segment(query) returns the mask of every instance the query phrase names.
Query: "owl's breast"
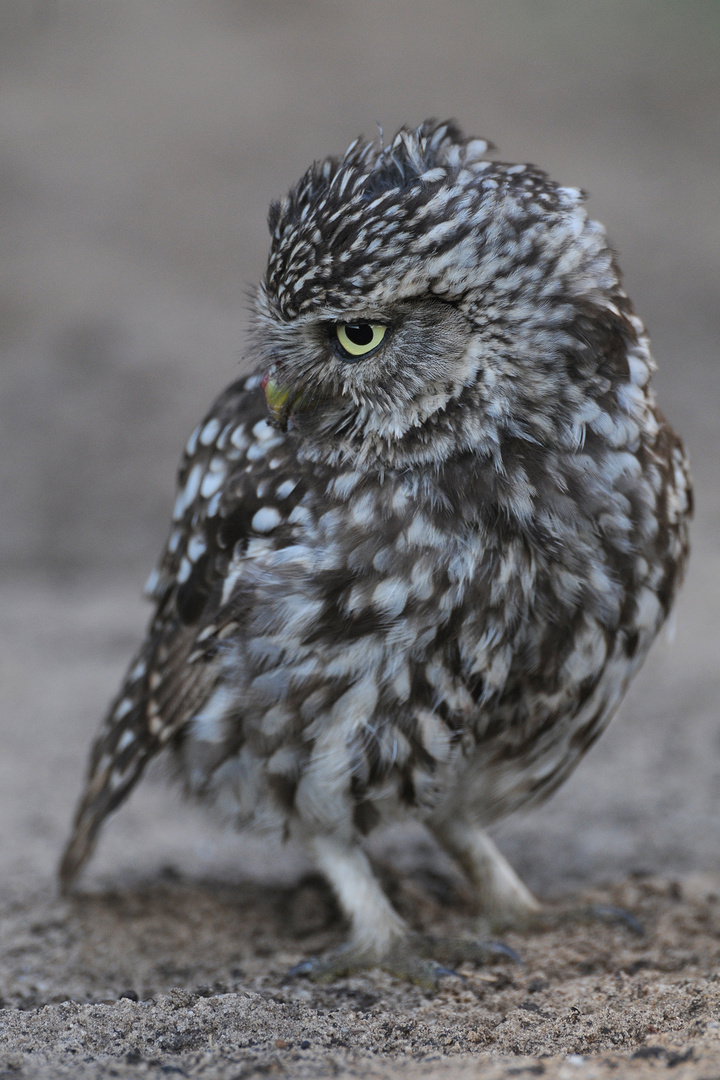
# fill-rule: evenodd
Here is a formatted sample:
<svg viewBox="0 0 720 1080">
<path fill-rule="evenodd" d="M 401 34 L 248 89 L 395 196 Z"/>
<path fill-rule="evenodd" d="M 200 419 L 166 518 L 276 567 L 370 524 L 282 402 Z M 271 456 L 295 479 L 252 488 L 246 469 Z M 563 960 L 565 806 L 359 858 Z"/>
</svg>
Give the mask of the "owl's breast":
<svg viewBox="0 0 720 1080">
<path fill-rule="evenodd" d="M 471 769 L 478 812 L 486 818 L 548 793 L 560 782 L 608 721 L 664 618 L 665 608 L 657 590 L 661 568 L 652 475 L 617 464 L 618 482 L 597 485 L 598 465 L 578 457 L 561 481 L 536 484 L 533 513 L 512 516 L 479 468 L 443 486 L 427 474 L 372 477 L 358 470 L 306 468 L 293 509 L 261 517 L 228 569 L 223 598 L 226 622 L 235 627 L 221 645 L 223 723 L 191 727 L 195 748 L 211 732 L 212 782 L 231 792 L 240 817 L 287 822 L 297 814 L 323 828 L 357 811 L 368 822 L 374 813 L 409 806 L 430 814 L 456 778 Z M 615 524 L 602 523 L 612 509 Z"/>
</svg>

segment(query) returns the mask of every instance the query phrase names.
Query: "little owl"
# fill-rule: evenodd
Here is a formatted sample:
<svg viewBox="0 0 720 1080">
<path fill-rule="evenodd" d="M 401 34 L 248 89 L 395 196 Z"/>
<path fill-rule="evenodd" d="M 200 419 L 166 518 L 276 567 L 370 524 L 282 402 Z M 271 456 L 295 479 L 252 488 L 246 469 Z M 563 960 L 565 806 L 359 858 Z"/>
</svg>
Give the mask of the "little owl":
<svg viewBox="0 0 720 1080">
<path fill-rule="evenodd" d="M 89 774 L 60 873 L 67 888 L 90 853 L 106 817 L 124 801 L 154 756 L 167 747 L 187 790 L 240 826 L 251 825 L 303 840 L 351 923 L 350 947 L 314 965 L 329 972 L 375 964 L 412 974 L 418 949 L 373 874 L 361 838 L 377 825 L 408 813 L 422 822 L 467 873 L 488 926 L 532 921 L 540 906 L 483 831 L 486 824 L 553 793 L 606 726 L 673 604 L 687 558 L 691 490 L 684 448 L 658 409 L 648 383 L 654 366 L 644 325 L 634 313 L 601 225 L 585 216 L 581 191 L 556 184 L 534 166 L 489 161 L 486 141 L 464 138 L 456 124 L 427 121 L 415 130 L 403 128 L 388 146 L 356 140 L 342 157 L 316 163 L 270 212 L 271 251 L 254 303 L 253 373 L 226 388 L 193 433 L 184 452 L 170 538 L 148 588 L 156 613 L 91 751 Z"/>
</svg>

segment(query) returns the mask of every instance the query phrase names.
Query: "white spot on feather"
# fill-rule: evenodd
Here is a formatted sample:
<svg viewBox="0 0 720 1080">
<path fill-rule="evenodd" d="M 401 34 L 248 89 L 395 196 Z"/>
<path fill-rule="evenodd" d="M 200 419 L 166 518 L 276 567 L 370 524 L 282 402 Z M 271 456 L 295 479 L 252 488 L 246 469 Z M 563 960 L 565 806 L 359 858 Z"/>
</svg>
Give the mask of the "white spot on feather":
<svg viewBox="0 0 720 1080">
<path fill-rule="evenodd" d="M 131 730 L 126 730 L 118 741 L 116 748 L 116 752 L 121 752 L 127 748 L 135 742 L 135 735 Z"/>
<path fill-rule="evenodd" d="M 146 597 L 153 598 L 154 596 L 160 580 L 160 575 L 158 570 L 154 569 L 147 578 L 143 591 Z"/>
<path fill-rule="evenodd" d="M 372 603 L 375 608 L 392 617 L 398 616 L 404 610 L 408 596 L 408 587 L 406 582 L 399 578 L 391 578 L 379 583 L 375 588 L 372 595 Z"/>
<path fill-rule="evenodd" d="M 184 487 L 179 493 L 177 497 L 173 513 L 175 521 L 182 517 L 185 511 L 193 502 L 199 491 L 203 475 L 203 467 L 197 462 L 192 468 L 189 474 Z"/>
<path fill-rule="evenodd" d="M 195 740 L 212 743 L 220 743 L 224 737 L 224 727 L 223 722 L 233 702 L 233 695 L 228 687 L 222 685 L 214 693 L 192 720 L 191 737 Z"/>
<path fill-rule="evenodd" d="M 199 439 L 201 444 L 207 446 L 211 445 L 219 433 L 222 426 L 221 421 L 216 417 L 212 417 L 205 425 L 200 434 Z"/>
<path fill-rule="evenodd" d="M 207 545 L 205 540 L 202 536 L 196 535 L 190 539 L 187 548 L 187 555 L 191 562 L 195 562 L 207 551 Z"/>
<path fill-rule="evenodd" d="M 251 526 L 254 531 L 262 533 L 266 533 L 272 531 L 281 521 L 281 515 L 278 509 L 274 507 L 263 507 L 255 513 L 252 519 Z"/>
<path fill-rule="evenodd" d="M 308 509 L 300 504 L 294 508 L 288 518 L 288 523 L 304 526 L 308 525 L 311 520 L 311 515 Z"/>
<path fill-rule="evenodd" d="M 647 588 L 643 588 L 639 594 L 636 601 L 637 607 L 635 619 L 635 625 L 643 629 L 648 629 L 654 633 L 662 618 L 661 606 L 657 596 L 653 591 Z"/>
<path fill-rule="evenodd" d="M 373 514 L 375 507 L 375 500 L 374 495 L 370 492 L 366 492 L 351 504 L 351 514 L 352 518 L 355 523 L 364 527 L 367 526 L 367 522 L 372 519 Z"/>
<path fill-rule="evenodd" d="M 206 508 L 206 517 L 211 518 L 217 514 L 222 497 L 222 491 L 218 491 L 210 500 Z"/>
<path fill-rule="evenodd" d="M 392 684 L 393 690 L 400 701 L 405 701 L 409 698 L 410 692 L 410 682 L 409 671 L 406 663 L 397 673 L 394 678 Z"/>
<path fill-rule="evenodd" d="M 225 479 L 225 474 L 222 472 L 208 472 L 203 479 L 200 491 L 202 497 L 208 499 L 219 491 Z"/>
<path fill-rule="evenodd" d="M 157 737 L 164 731 L 164 724 L 156 709 L 156 706 L 154 712 L 151 706 L 148 709 L 148 729 L 151 735 Z"/>
<path fill-rule="evenodd" d="M 249 440 L 243 424 L 239 424 L 233 431 L 230 437 L 230 441 L 235 448 L 241 451 L 247 447 Z"/>
<path fill-rule="evenodd" d="M 124 697 L 118 704 L 113 714 L 115 720 L 121 720 L 131 712 L 134 706 L 134 701 L 128 697 Z"/>
<path fill-rule="evenodd" d="M 447 543 L 447 537 L 436 529 L 431 523 L 421 515 L 417 514 L 413 519 L 406 532 L 406 537 L 408 545 L 423 547 L 444 547 Z"/>
<path fill-rule="evenodd" d="M 447 727 L 438 716 L 428 710 L 421 710 L 417 717 L 419 732 L 422 743 L 428 753 L 437 761 L 445 762 L 450 758 L 450 734 Z"/>
<path fill-rule="evenodd" d="M 284 706 L 275 706 L 266 711 L 262 720 L 261 727 L 263 735 L 269 738 L 274 738 L 283 733 L 286 728 L 292 723 L 293 717 L 292 713 Z"/>
<path fill-rule="evenodd" d="M 640 356 L 630 350 L 627 355 L 627 360 L 631 381 L 636 385 L 641 387 L 645 386 L 649 379 L 650 375 L 649 365 L 645 356 Z"/>
<path fill-rule="evenodd" d="M 295 489 L 297 487 L 298 481 L 293 479 L 287 479 L 280 484 L 276 490 L 276 497 L 280 500 L 286 499 Z"/>
<path fill-rule="evenodd" d="M 198 425 L 192 433 L 189 438 L 186 445 L 185 451 L 188 457 L 193 457 L 197 447 L 197 442 L 201 431 L 202 425 Z"/>
<path fill-rule="evenodd" d="M 376 706 L 378 697 L 378 687 L 373 675 L 369 675 L 357 682 L 336 701 L 329 714 L 335 718 L 356 723 L 363 722 L 370 718 Z"/>
<path fill-rule="evenodd" d="M 230 564 L 226 578 L 223 585 L 221 601 L 223 605 L 227 603 L 231 596 L 236 585 L 242 574 L 246 564 L 245 559 L 241 557 Z"/>
<path fill-rule="evenodd" d="M 300 759 L 296 750 L 290 747 L 280 747 L 269 759 L 267 763 L 267 770 L 271 775 L 288 776 L 298 776 L 300 769 Z"/>
<path fill-rule="evenodd" d="M 420 561 L 413 566 L 411 573 L 411 586 L 413 595 L 420 600 L 426 600 L 431 596 L 434 590 L 434 584 L 432 568 L 424 562 Z"/>
<path fill-rule="evenodd" d="M 278 433 L 276 429 L 269 424 L 267 420 L 263 419 L 256 423 L 252 430 L 254 437 L 259 441 L 265 441 L 274 437 L 277 438 Z"/>
</svg>

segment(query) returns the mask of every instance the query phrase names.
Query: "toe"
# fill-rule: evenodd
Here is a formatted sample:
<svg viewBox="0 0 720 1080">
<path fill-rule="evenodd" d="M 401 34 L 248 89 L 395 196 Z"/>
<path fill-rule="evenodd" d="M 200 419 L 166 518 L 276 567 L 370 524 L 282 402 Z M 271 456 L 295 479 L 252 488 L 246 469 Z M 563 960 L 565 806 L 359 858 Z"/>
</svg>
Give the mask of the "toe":
<svg viewBox="0 0 720 1080">
<path fill-rule="evenodd" d="M 454 966 L 464 963 L 482 966 L 499 962 L 520 962 L 516 953 L 504 943 L 492 941 L 485 942 L 469 939 L 413 934 L 398 939 L 381 954 L 350 945 L 336 951 L 302 961 L 288 972 L 288 978 L 304 977 L 316 982 L 324 982 L 351 975 L 372 968 L 380 968 L 395 977 L 430 991 L 436 990 L 442 977 L 458 976 Z"/>
<path fill-rule="evenodd" d="M 607 904 L 558 904 L 539 907 L 536 911 L 527 913 L 512 928 L 521 932 L 543 931 L 567 927 L 575 923 L 601 923 L 621 926 L 637 936 L 643 936 L 644 932 L 641 924 L 633 914 L 618 906 Z M 502 928 L 506 930 L 510 928 L 506 925 Z"/>
</svg>

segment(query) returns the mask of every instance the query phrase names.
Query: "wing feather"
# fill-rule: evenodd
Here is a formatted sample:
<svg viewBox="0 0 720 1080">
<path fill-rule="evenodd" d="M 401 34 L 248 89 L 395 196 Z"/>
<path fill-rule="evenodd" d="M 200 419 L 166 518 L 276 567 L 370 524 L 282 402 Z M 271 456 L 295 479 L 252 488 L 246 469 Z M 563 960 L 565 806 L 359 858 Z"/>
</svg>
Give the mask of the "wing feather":
<svg viewBox="0 0 720 1080">
<path fill-rule="evenodd" d="M 205 628 L 212 627 L 212 642 L 222 627 L 215 622 L 220 606 L 223 584 L 230 560 L 246 543 L 250 523 L 259 503 L 247 470 L 247 451 L 253 444 L 253 431 L 267 414 L 257 374 L 234 384 L 223 393 L 189 439 L 179 471 L 173 526 L 162 557 L 145 590 L 157 607 L 143 645 L 137 653 L 92 745 L 85 787 L 76 812 L 72 833 L 61 861 L 59 873 L 62 889 L 67 890 L 92 852 L 104 820 L 127 798 L 150 762 L 201 709 L 217 685 L 220 673 L 217 657 Z"/>
</svg>

